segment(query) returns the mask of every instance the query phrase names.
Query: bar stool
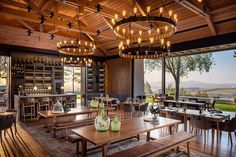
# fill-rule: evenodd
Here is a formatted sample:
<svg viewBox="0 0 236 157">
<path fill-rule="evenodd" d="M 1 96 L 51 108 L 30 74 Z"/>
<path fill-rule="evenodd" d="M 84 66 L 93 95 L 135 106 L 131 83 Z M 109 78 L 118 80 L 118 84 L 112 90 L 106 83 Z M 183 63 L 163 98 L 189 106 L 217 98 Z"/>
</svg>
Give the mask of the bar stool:
<svg viewBox="0 0 236 157">
<path fill-rule="evenodd" d="M 50 101 L 49 97 L 45 97 L 41 99 L 38 105 L 38 111 L 41 111 L 41 108 L 44 107 L 45 108 L 44 112 L 45 111 L 49 110 L 50 102 Z"/>
<path fill-rule="evenodd" d="M 25 117 L 30 117 L 32 118 L 30 119 L 35 118 L 35 99 L 33 98 L 27 98 L 22 102 L 21 106 L 21 110 L 22 112 L 21 114 L 23 117 L 25 123 Z M 30 112 L 27 111 L 31 110 L 30 111 Z"/>
<path fill-rule="evenodd" d="M 67 97 L 66 102 L 69 106 L 70 105 L 71 108 L 75 108 L 76 106 L 76 98 L 74 97 Z"/>
</svg>

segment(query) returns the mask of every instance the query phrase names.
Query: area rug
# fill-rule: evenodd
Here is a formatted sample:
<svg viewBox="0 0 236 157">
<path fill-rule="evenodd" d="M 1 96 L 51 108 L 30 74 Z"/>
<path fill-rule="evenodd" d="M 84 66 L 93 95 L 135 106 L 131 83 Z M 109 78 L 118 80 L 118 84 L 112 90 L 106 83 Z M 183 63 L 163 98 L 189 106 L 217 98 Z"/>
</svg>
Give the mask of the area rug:
<svg viewBox="0 0 236 157">
<path fill-rule="evenodd" d="M 48 133 L 41 125 L 28 126 L 27 124 L 21 124 L 24 129 L 30 134 L 31 134 L 34 139 L 38 141 L 45 150 L 53 157 L 74 157 L 79 156 L 75 153 L 76 151 L 76 145 L 75 143 L 73 144 L 68 141 L 60 135 L 60 131 L 58 131 L 58 137 L 54 138 L 52 133 Z M 135 138 L 134 138 L 127 140 L 114 144 L 109 147 L 109 154 L 112 154 L 138 145 L 143 144 L 146 142 L 145 137 L 146 139 L 145 135 L 141 135 L 139 141 Z M 160 157 L 174 157 L 178 156 L 181 157 L 187 157 L 186 153 L 179 154 L 177 155 L 173 150 L 169 152 L 161 155 Z M 88 157 L 101 157 L 101 149 L 97 149 L 92 151 L 88 152 Z M 198 152 L 191 150 L 191 157 L 211 157 L 211 156 Z M 88 148 L 90 148 L 95 147 L 90 143 L 88 143 Z M 180 147 L 180 151 L 185 152 L 185 148 Z"/>
</svg>

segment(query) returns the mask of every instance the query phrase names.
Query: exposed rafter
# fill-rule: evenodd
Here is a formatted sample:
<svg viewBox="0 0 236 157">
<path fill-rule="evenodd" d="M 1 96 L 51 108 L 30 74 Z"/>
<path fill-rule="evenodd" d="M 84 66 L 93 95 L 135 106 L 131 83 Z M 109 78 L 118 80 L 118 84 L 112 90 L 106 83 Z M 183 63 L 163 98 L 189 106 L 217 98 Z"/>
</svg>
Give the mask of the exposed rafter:
<svg viewBox="0 0 236 157">
<path fill-rule="evenodd" d="M 20 19 L 16 19 L 17 21 L 23 25 L 23 26 L 32 31 L 34 31 L 34 28 L 33 28 L 28 24 L 22 20 Z"/>
<path fill-rule="evenodd" d="M 103 19 L 110 29 L 112 30 L 116 36 L 117 38 L 118 36 L 118 34 L 114 31 L 113 31 L 113 27 L 111 23 L 112 22 L 108 22 L 110 21 L 105 17 L 102 16 Z"/>
<path fill-rule="evenodd" d="M 0 15 L 5 15 L 24 20 L 38 23 L 40 22 L 39 19 L 39 15 L 34 14 L 22 11 L 12 9 L 3 7 L 0 6 Z M 45 17 L 46 20 L 44 22 L 45 25 L 55 26 L 62 29 L 68 29 L 68 28 L 67 24 L 69 23 L 63 21 L 49 18 Z M 83 33 L 87 33 L 91 35 L 95 35 L 97 34 L 96 31 L 87 29 L 86 27 L 82 26 L 80 26 L 81 29 L 79 29 L 79 26 L 77 23 L 74 23 L 72 29 L 71 27 L 70 31 L 80 32 L 81 31 Z M 101 34 L 100 37 L 102 37 L 110 39 L 114 39 L 115 38 L 105 35 Z"/>
<path fill-rule="evenodd" d="M 49 6 L 53 4 L 53 0 L 47 0 L 47 2 L 46 0 L 40 8 L 42 11 L 46 10 Z"/>
<path fill-rule="evenodd" d="M 215 35 L 217 34 L 214 24 L 214 23 L 210 14 L 208 12 L 210 11 L 206 12 L 207 11 L 202 8 L 201 8 L 195 4 L 192 3 L 187 0 L 174 0 L 183 6 L 184 7 L 188 9 L 196 14 L 197 14 L 202 17 L 205 18 L 205 19 L 212 34 Z"/>
<path fill-rule="evenodd" d="M 107 52 L 108 52 L 106 48 L 98 41 L 100 40 L 98 40 L 94 37 L 90 36 L 92 35 L 86 34 L 85 34 L 87 38 L 91 39 L 90 40 L 95 42 L 97 48 L 101 50 L 102 53 L 106 56 L 107 56 Z"/>
<path fill-rule="evenodd" d="M 1 0 L 0 3 L 1 4 L 5 5 L 7 4 L 8 6 L 12 6 L 23 9 L 27 10 L 25 9 L 29 6 L 28 5 L 21 3 L 15 2 L 11 0 Z M 58 14 L 58 18 L 60 18 L 64 20 L 67 20 L 68 21 L 73 19 L 73 17 L 67 16 L 62 14 Z M 43 11 L 43 12 L 47 14 L 46 17 L 51 13 L 51 11 L 46 9 Z M 81 25 L 87 27 L 87 26 L 84 22 L 80 20 L 81 21 L 76 22 L 77 23 L 79 22 Z M 32 13 L 39 13 L 35 10 L 32 10 Z M 53 2 L 57 5 L 56 3 L 58 3 L 57 1 Z"/>
<path fill-rule="evenodd" d="M 65 3 L 65 4 L 70 5 L 74 7 L 75 6 L 79 7 L 80 6 L 84 6 L 87 11 L 95 13 L 96 11 L 97 13 L 97 10 L 96 5 L 98 4 L 92 1 L 88 2 L 87 0 L 67 0 Z M 121 16 L 122 18 L 122 16 L 121 12 L 119 12 L 115 10 L 102 5 L 99 6 L 102 8 L 99 13 L 102 16 L 110 19 L 114 17 L 114 14 L 118 14 L 120 18 Z M 145 30 L 149 29 L 149 27 L 141 25 L 142 24 L 133 24 L 135 27 L 144 29 Z M 61 0 L 57 0 L 61 2 L 63 1 Z"/>
</svg>

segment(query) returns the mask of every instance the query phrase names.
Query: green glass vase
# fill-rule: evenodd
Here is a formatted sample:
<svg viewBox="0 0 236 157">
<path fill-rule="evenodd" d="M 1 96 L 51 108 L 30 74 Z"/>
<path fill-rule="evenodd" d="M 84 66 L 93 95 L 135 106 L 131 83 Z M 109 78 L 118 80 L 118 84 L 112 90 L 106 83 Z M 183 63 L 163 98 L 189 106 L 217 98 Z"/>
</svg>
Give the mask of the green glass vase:
<svg viewBox="0 0 236 157">
<path fill-rule="evenodd" d="M 119 116 L 116 115 L 114 119 L 112 120 L 111 125 L 111 130 L 114 132 L 119 132 L 121 128 L 121 124 Z"/>
<path fill-rule="evenodd" d="M 100 108 L 98 116 L 96 116 L 95 121 L 95 127 L 96 131 L 101 132 L 107 131 L 109 129 L 110 125 L 110 119 L 106 114 L 104 108 Z"/>
</svg>

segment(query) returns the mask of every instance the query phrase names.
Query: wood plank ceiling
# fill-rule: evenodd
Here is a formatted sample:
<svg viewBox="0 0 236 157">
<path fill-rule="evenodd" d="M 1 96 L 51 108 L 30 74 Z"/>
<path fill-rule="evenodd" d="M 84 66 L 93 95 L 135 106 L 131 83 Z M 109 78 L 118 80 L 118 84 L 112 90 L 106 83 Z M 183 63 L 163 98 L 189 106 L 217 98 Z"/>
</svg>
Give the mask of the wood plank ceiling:
<svg viewBox="0 0 236 157">
<path fill-rule="evenodd" d="M 56 50 L 56 42 L 66 38 L 66 39 L 71 38 L 76 39 L 79 33 L 82 32 L 83 36 L 86 40 L 94 40 L 98 48 L 95 55 L 100 56 L 110 56 L 119 54 L 117 48 L 119 41 L 116 35 L 111 28 L 111 19 L 115 13 L 121 14 L 122 10 L 126 10 L 130 13 L 134 4 L 134 0 L 0 0 L 0 44 L 9 44 L 21 46 L 25 46 L 52 50 Z M 135 4 L 137 5 L 140 14 L 146 14 L 141 8 L 146 8 L 146 6 L 151 6 L 151 13 L 156 15 L 158 8 L 164 4 L 167 10 L 171 9 L 174 12 L 178 14 L 178 30 L 171 39 L 171 43 L 177 43 L 219 35 L 234 32 L 236 32 L 236 0 L 204 0 L 200 3 L 196 0 L 137 0 Z M 40 24 L 40 16 L 44 16 L 46 20 L 43 24 Z M 70 21 L 73 25 L 72 29 L 68 29 L 67 25 Z M 99 4 L 101 8 L 100 12 L 97 12 L 96 7 Z M 32 35 L 28 36 L 27 31 L 28 29 L 32 31 Z M 53 12 L 55 18 L 49 18 L 49 16 Z M 135 27 L 145 27 L 140 24 Z M 51 34 L 55 35 L 54 39 L 51 38 Z M 98 35 L 98 29 L 101 34 Z"/>
</svg>

